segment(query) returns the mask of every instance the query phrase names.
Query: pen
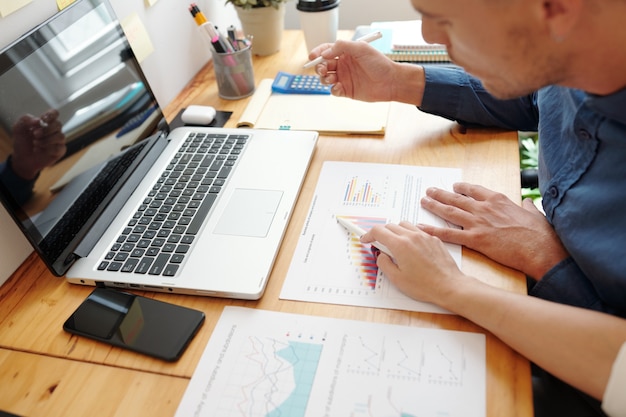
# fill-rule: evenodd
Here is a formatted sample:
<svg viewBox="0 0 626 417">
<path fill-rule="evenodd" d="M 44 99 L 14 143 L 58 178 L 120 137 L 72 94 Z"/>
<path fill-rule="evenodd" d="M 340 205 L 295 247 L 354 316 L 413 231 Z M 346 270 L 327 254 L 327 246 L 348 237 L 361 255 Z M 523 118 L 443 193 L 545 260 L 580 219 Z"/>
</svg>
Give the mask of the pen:
<svg viewBox="0 0 626 417">
<path fill-rule="evenodd" d="M 210 41 L 216 52 L 221 53 L 234 52 L 234 49 L 230 43 L 224 41 L 215 27 L 211 22 L 209 22 L 196 4 L 192 3 L 189 7 L 189 10 L 197 25 L 205 30 L 209 36 Z"/>
<path fill-rule="evenodd" d="M 220 53 L 234 52 L 233 48 L 229 42 L 223 40 L 219 33 L 215 27 L 211 22 L 207 22 L 201 26 L 208 32 L 211 43 L 217 52 Z"/>
<path fill-rule="evenodd" d="M 207 22 L 207 18 L 203 15 L 205 14 L 200 11 L 200 9 L 196 3 L 191 3 L 190 7 L 189 5 L 189 10 L 198 25 L 199 26 Z"/>
<path fill-rule="evenodd" d="M 360 37 L 355 41 L 361 41 L 369 43 L 382 37 L 382 33 L 379 31 L 374 31 L 376 32 L 371 32 L 361 37 Z M 310 61 L 305 64 L 304 64 L 303 68 L 309 68 L 314 66 L 324 61 L 324 57 L 320 56 Z"/>
<path fill-rule="evenodd" d="M 359 238 L 367 232 L 357 225 L 341 216 L 336 216 L 337 222 L 350 232 L 358 236 Z M 373 247 L 377 249 L 391 257 L 393 257 L 390 250 L 384 245 L 376 241 L 370 243 Z"/>
<path fill-rule="evenodd" d="M 227 34 L 229 42 L 233 45 L 233 46 L 236 51 L 239 47 L 236 36 L 236 30 L 234 26 L 235 25 L 230 25 L 227 29 Z"/>
<path fill-rule="evenodd" d="M 203 13 L 201 12 L 196 4 L 197 3 L 193 3 L 189 6 L 189 10 L 197 24 L 199 26 L 200 26 L 208 21 L 207 20 Z"/>
</svg>

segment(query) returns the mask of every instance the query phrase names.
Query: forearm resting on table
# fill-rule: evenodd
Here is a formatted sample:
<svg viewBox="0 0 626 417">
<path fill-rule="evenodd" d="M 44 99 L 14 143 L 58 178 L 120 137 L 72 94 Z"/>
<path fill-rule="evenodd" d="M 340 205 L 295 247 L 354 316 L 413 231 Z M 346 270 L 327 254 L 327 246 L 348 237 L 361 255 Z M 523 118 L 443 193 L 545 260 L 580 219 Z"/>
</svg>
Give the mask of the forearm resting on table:
<svg viewBox="0 0 626 417">
<path fill-rule="evenodd" d="M 507 292 L 490 286 L 474 279 L 467 279 L 449 294 L 442 306 L 463 316 L 490 331 L 503 341 L 533 362 L 564 381 L 596 398 L 601 400 L 606 387 L 613 363 L 622 345 L 626 339 L 626 320 L 598 312 L 551 302 L 529 296 Z"/>
</svg>

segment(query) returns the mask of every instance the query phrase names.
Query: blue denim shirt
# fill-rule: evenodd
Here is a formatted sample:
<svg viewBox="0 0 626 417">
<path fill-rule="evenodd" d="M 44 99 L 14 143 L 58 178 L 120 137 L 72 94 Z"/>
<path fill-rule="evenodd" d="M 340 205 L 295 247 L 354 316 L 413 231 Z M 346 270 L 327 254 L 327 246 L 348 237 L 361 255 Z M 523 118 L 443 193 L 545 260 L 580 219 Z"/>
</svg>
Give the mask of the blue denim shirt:
<svg viewBox="0 0 626 417">
<path fill-rule="evenodd" d="M 10 165 L 11 156 L 4 162 L 0 162 L 0 181 L 8 191 L 14 197 L 16 202 L 21 205 L 27 202 L 32 196 L 35 180 L 25 180 L 18 176 L 13 170 Z"/>
<path fill-rule="evenodd" d="M 532 288 L 531 294 L 542 298 L 626 317 L 626 89 L 608 96 L 595 96 L 577 90 L 553 86 L 544 88 L 529 96 L 511 100 L 498 100 L 490 96 L 478 81 L 456 67 L 433 67 L 426 67 L 426 87 L 421 109 L 469 125 L 492 126 L 515 130 L 538 130 L 540 150 L 539 182 L 546 216 L 570 254 L 569 258 L 554 267 Z"/>
</svg>

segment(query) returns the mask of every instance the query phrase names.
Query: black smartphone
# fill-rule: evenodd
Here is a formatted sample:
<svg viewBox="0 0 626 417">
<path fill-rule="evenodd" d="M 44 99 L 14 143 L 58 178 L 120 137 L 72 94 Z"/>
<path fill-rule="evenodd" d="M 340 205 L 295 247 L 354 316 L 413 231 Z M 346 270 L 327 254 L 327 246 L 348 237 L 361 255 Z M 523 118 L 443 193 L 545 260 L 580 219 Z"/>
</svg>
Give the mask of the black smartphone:
<svg viewBox="0 0 626 417">
<path fill-rule="evenodd" d="M 83 302 L 64 324 L 64 331 L 90 338 L 168 361 L 178 360 L 206 318 L 203 312 L 196 310 L 112 289 L 97 287 Z"/>
</svg>

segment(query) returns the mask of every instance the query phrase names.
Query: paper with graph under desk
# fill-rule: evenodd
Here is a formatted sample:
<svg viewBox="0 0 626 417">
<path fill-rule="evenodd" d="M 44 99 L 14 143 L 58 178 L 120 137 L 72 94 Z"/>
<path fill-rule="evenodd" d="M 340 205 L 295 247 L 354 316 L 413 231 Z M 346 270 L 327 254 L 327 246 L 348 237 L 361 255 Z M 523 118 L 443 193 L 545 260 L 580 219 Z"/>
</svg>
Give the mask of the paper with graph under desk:
<svg viewBox="0 0 626 417">
<path fill-rule="evenodd" d="M 451 190 L 454 183 L 461 180 L 461 169 L 368 163 L 326 161 L 322 168 L 311 205 L 308 213 L 280 295 L 281 299 L 417 311 L 443 313 L 450 312 L 435 305 L 414 300 L 404 295 L 377 269 L 375 256 L 368 245 L 361 244 L 357 236 L 349 232 L 337 222 L 337 216 L 342 216 L 366 231 L 376 225 L 403 221 L 435 225 L 441 227 L 455 227 L 421 207 L 420 201 L 429 187 Z M 461 266 L 461 249 L 459 245 L 445 244 L 457 265 Z"/>
<path fill-rule="evenodd" d="M 364 417 L 486 417 L 486 339 L 484 334 L 367 322 L 227 306 L 220 317 L 177 410 L 176 417 L 330 417 L 341 416 Z"/>
</svg>

